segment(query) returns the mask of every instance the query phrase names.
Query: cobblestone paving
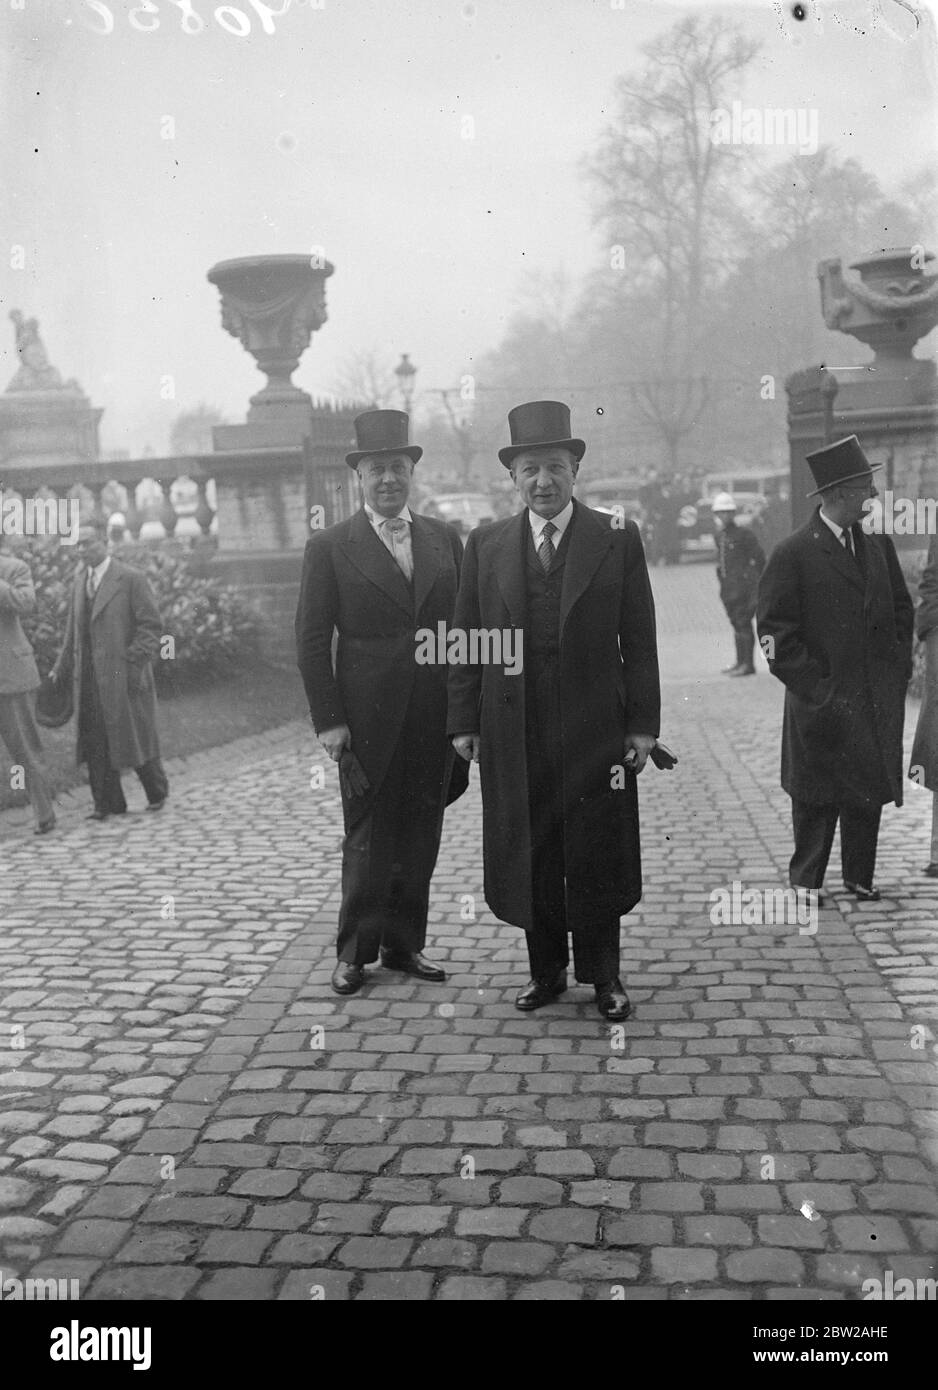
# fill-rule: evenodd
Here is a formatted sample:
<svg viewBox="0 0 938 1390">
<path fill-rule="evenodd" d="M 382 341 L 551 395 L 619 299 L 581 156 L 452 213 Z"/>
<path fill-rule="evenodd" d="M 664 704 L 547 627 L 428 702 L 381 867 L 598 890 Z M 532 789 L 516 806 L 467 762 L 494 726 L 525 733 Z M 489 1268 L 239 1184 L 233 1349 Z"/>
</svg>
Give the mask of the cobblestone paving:
<svg viewBox="0 0 938 1390">
<path fill-rule="evenodd" d="M 331 993 L 340 820 L 335 784 L 307 726 L 296 724 L 175 765 L 168 809 L 95 825 L 67 816 L 63 832 L 40 843 L 21 833 L 22 815 L 0 828 L 0 1268 L 9 1276 L 78 1278 L 82 1299 L 537 1299 L 858 1298 L 864 1278 L 938 1276 L 938 1136 L 935 1032 L 938 1027 L 938 883 L 923 878 L 930 797 L 912 787 L 906 808 L 886 811 L 878 881 L 895 893 L 861 907 L 837 892 L 811 935 L 794 923 L 711 923 L 712 889 L 783 887 L 790 848 L 787 799 L 777 786 L 781 688 L 767 676 L 732 683 L 714 673 L 731 653 L 709 566 L 655 571 L 665 677 L 665 739 L 682 757 L 677 772 L 641 777 L 646 896 L 623 930 L 623 973 L 636 1013 L 624 1026 L 604 1023 L 583 985 L 535 1016 L 520 1016 L 511 1001 L 526 977 L 522 934 L 493 920 L 482 899 L 478 784 L 449 813 L 434 887 L 429 954 L 449 968 L 446 985 L 419 984 L 375 967 L 361 996 L 342 1001 Z"/>
</svg>

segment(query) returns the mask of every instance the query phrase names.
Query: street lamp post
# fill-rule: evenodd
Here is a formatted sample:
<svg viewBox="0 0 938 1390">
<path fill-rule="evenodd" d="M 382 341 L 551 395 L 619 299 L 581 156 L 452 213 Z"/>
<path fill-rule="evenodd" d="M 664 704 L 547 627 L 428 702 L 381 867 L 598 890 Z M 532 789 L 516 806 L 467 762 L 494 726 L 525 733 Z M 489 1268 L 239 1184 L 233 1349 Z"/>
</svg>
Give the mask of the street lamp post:
<svg viewBox="0 0 938 1390">
<path fill-rule="evenodd" d="M 408 354 L 404 353 L 394 371 L 398 381 L 405 412 L 409 415 L 414 389 L 414 382 L 417 372 L 416 366 L 411 362 Z"/>
</svg>

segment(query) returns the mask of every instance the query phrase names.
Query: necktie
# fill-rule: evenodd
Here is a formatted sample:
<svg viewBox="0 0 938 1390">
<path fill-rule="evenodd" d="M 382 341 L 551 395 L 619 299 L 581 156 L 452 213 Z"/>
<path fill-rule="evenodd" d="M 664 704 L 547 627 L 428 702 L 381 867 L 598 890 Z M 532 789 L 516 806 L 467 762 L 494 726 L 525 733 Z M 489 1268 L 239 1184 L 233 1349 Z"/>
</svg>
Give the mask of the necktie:
<svg viewBox="0 0 938 1390">
<path fill-rule="evenodd" d="M 542 537 L 537 551 L 538 557 L 545 573 L 549 571 L 555 554 L 552 538 L 557 528 L 548 520 L 542 531 Z"/>
<path fill-rule="evenodd" d="M 842 533 L 842 541 L 845 549 L 852 558 L 856 559 L 856 553 L 854 547 L 852 534 L 849 528 L 845 528 Z"/>
<path fill-rule="evenodd" d="M 95 576 L 93 569 L 87 570 L 86 591 L 89 601 L 93 600 L 96 592 Z"/>
<path fill-rule="evenodd" d="M 412 577 L 412 562 L 406 546 L 407 528 L 407 522 L 400 517 L 383 520 L 382 525 L 384 533 L 390 540 L 390 547 L 393 557 L 407 580 L 410 581 Z"/>
</svg>

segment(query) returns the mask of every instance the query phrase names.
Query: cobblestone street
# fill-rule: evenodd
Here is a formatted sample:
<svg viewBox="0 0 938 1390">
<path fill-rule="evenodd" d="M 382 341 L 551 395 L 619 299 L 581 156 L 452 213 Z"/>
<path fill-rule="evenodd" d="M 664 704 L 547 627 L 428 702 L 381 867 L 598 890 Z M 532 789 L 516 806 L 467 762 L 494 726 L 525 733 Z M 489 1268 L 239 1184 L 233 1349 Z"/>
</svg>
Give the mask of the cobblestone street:
<svg viewBox="0 0 938 1390">
<path fill-rule="evenodd" d="M 423 984 L 373 967 L 362 994 L 345 1001 L 331 993 L 341 825 L 336 779 L 307 724 L 294 724 L 169 766 L 172 798 L 160 816 L 142 815 L 142 792 L 130 776 L 131 814 L 99 825 L 85 821 L 87 787 L 68 800 L 59 833 L 37 843 L 19 811 L 0 824 L 0 1263 L 4 1276 L 78 1279 L 81 1299 L 859 1299 L 865 1278 L 938 1278 L 938 968 L 938 881 L 925 878 L 931 796 L 910 784 L 906 807 L 885 810 L 877 876 L 883 901 L 859 906 L 841 891 L 837 845 L 816 934 L 791 923 L 711 923 L 713 889 L 784 887 L 790 850 L 789 801 L 777 784 L 782 690 L 761 661 L 757 679 L 730 681 L 716 673 L 732 656 L 732 635 L 717 600 L 712 564 L 655 570 L 664 684 L 663 740 L 681 757 L 678 769 L 641 775 L 645 900 L 623 925 L 622 973 L 634 1014 L 623 1026 L 603 1022 L 586 985 L 532 1016 L 517 1013 L 512 998 L 528 978 L 522 933 L 493 919 L 482 900 L 481 807 L 475 769 L 469 793 L 448 812 L 433 895 L 427 954 L 449 970 L 446 985 Z"/>
</svg>

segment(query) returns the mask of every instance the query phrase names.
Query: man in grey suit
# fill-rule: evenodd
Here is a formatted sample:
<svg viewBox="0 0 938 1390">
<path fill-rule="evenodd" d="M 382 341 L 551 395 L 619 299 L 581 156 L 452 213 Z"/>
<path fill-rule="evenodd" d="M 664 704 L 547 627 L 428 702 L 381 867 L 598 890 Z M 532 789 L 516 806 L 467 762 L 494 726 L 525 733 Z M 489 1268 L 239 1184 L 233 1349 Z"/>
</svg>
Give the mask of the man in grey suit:
<svg viewBox="0 0 938 1390">
<path fill-rule="evenodd" d="M 25 787 L 36 819 L 35 834 L 45 834 L 54 828 L 56 820 L 51 796 L 43 769 L 40 738 L 34 711 L 35 692 L 39 685 L 39 676 L 33 652 L 20 623 L 20 616 L 34 611 L 36 606 L 35 590 L 27 563 L 6 552 L 6 540 L 0 532 L 0 737 L 8 749 L 14 767 L 22 767 L 25 777 Z"/>
</svg>

